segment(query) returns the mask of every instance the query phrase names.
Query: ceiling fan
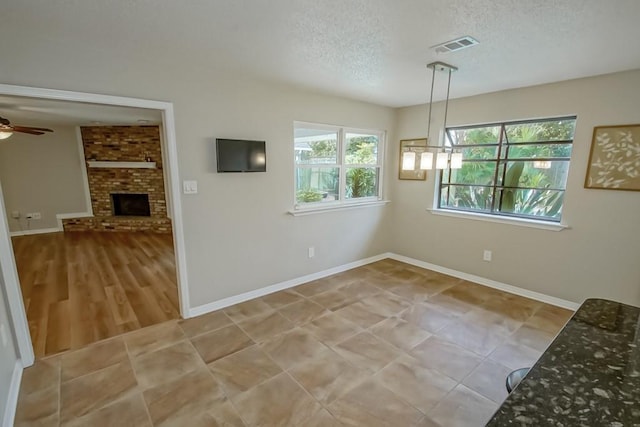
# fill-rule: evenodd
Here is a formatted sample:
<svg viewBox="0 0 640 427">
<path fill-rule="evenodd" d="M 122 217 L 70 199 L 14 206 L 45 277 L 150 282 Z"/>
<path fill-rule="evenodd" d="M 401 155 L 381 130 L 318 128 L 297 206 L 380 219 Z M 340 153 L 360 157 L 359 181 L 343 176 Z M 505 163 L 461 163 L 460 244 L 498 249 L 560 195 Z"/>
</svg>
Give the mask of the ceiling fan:
<svg viewBox="0 0 640 427">
<path fill-rule="evenodd" d="M 53 130 L 47 128 L 31 127 L 25 126 L 11 125 L 10 121 L 6 118 L 0 117 L 0 140 L 8 138 L 15 132 L 19 132 L 34 135 L 42 135 L 46 132 L 53 132 Z"/>
</svg>

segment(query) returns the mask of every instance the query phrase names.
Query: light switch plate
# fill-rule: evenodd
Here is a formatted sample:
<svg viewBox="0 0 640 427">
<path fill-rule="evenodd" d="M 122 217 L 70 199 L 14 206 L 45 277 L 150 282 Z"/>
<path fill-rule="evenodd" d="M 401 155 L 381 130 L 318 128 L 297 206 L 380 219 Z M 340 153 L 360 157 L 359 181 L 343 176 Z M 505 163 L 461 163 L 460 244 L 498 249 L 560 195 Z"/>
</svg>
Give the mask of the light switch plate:
<svg viewBox="0 0 640 427">
<path fill-rule="evenodd" d="M 183 193 L 186 194 L 197 194 L 198 191 L 197 186 L 197 181 L 185 181 L 187 180 L 183 181 Z"/>
</svg>

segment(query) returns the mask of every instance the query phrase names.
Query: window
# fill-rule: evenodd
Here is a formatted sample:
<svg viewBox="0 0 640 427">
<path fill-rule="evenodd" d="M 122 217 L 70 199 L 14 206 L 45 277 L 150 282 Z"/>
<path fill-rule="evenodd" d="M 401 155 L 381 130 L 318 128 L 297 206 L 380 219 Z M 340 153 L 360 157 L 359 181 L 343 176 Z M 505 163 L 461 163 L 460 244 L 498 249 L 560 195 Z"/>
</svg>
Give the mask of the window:
<svg viewBox="0 0 640 427">
<path fill-rule="evenodd" d="M 446 169 L 441 172 L 438 207 L 442 209 L 464 211 L 560 222 L 574 134 L 576 117 L 564 117 L 551 119 L 447 128 L 446 132 L 448 143 L 463 153 L 463 164 L 461 169 Z"/>
<path fill-rule="evenodd" d="M 363 130 L 296 122 L 294 126 L 295 178 L 295 209 L 310 207 L 327 206 L 366 201 L 375 201 L 381 199 L 381 182 L 384 133 L 380 131 Z"/>
</svg>

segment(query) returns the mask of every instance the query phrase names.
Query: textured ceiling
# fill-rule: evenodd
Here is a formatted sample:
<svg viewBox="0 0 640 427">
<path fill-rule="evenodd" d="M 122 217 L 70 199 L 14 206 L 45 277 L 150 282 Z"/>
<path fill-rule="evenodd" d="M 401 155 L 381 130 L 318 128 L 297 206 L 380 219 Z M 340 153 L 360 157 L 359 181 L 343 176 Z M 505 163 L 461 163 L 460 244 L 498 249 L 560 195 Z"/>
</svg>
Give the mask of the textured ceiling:
<svg viewBox="0 0 640 427">
<path fill-rule="evenodd" d="M 452 80 L 452 98 L 632 69 L 640 68 L 640 0 L 226 0 L 110 0 L 4 0 L 0 20 L 0 54 L 4 60 L 20 61 L 22 55 L 46 54 L 47 47 L 64 44 L 75 54 L 68 60 L 81 62 L 96 51 L 106 58 L 175 62 L 181 61 L 192 66 L 241 72 L 258 78 L 287 83 L 337 95 L 395 107 L 427 102 L 430 74 L 424 65 L 437 59 L 459 67 Z M 481 42 L 478 46 L 452 53 L 436 54 L 431 46 L 468 34 Z M 442 99 L 443 91 L 437 84 L 436 99 Z"/>
</svg>

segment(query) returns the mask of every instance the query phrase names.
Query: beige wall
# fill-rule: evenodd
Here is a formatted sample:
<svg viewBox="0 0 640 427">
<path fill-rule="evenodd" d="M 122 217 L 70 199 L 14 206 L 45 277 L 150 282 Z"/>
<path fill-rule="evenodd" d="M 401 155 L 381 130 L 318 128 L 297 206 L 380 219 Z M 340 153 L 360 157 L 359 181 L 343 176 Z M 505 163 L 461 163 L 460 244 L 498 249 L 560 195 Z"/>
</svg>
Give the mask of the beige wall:
<svg viewBox="0 0 640 427">
<path fill-rule="evenodd" d="M 45 229 L 57 227 L 56 214 L 63 213 L 86 212 L 86 203 L 84 187 L 81 171 L 81 162 L 75 128 L 68 126 L 54 127 L 54 133 L 37 136 L 16 133 L 0 143 L 0 181 L 3 187 L 9 227 L 12 232 L 23 230 Z M 34 212 L 40 212 L 43 219 L 27 221 L 23 215 Z M 19 211 L 21 215 L 20 223 L 11 217 L 11 211 Z"/>
<path fill-rule="evenodd" d="M 198 195 L 182 195 L 183 215 L 191 306 L 195 307 L 221 299 L 381 253 L 386 250 L 385 230 L 382 226 L 388 206 L 359 209 L 294 218 L 286 212 L 293 208 L 293 121 L 298 120 L 394 131 L 395 110 L 388 108 L 304 91 L 220 71 L 199 69 L 197 64 L 173 63 L 159 68 L 153 59 L 121 62 L 127 73 L 114 74 L 112 68 L 118 58 L 107 58 L 110 65 L 90 61 L 74 64 L 55 58 L 55 71 L 26 67 L 19 73 L 8 69 L 14 66 L 1 62 L 0 76 L 12 76 L 5 83 L 74 90 L 171 101 L 175 110 L 180 180 L 198 180 Z M 215 137 L 258 139 L 267 141 L 267 173 L 217 174 L 215 156 Z M 308 246 L 315 246 L 315 258 L 307 258 Z"/>
<path fill-rule="evenodd" d="M 577 114 L 577 124 L 562 221 L 571 228 L 558 232 L 434 215 L 426 210 L 432 206 L 435 185 L 434 174 L 430 172 L 426 182 L 393 181 L 392 232 L 389 249 L 401 254 L 450 268 L 576 302 L 589 297 L 603 297 L 640 305 L 640 193 L 635 192 L 583 189 L 593 126 L 640 123 L 640 70 L 629 72 L 513 90 L 454 100 L 450 103 L 448 125 L 458 125 Z M 392 164 L 398 161 L 398 140 L 426 135 L 426 106 L 416 106 L 399 110 Z M 431 138 L 437 138 L 442 121 L 440 104 L 434 121 L 440 125 L 433 129 Z M 493 262 L 482 262 L 482 249 L 493 250 Z"/>
</svg>

